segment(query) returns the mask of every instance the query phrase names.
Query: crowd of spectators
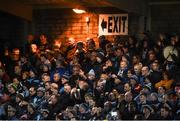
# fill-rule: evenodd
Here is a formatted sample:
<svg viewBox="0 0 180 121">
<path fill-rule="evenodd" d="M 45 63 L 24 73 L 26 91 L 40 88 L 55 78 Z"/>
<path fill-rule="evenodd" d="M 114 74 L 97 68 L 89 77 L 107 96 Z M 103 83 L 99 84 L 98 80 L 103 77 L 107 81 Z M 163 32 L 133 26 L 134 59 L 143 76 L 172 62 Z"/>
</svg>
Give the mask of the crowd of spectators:
<svg viewBox="0 0 180 121">
<path fill-rule="evenodd" d="M 40 35 L 39 40 L 35 40 L 32 35 L 28 35 L 28 40 L 23 49 L 5 47 L 3 56 L 0 61 L 0 120 L 107 120 L 141 120 L 145 119 L 148 120 L 152 119 L 157 120 L 180 120 L 180 66 L 179 55 L 176 55 L 170 52 L 171 60 L 169 60 L 163 56 L 164 47 L 171 46 L 179 52 L 180 48 L 180 42 L 177 34 L 168 36 L 161 34 L 158 40 L 152 39 L 146 32 L 145 32 L 142 40 L 138 40 L 134 37 L 130 35 L 127 39 L 123 39 L 119 36 L 115 36 L 114 40 L 109 41 L 103 36 L 98 37 L 98 47 L 93 39 L 89 39 L 85 41 L 74 42 L 73 40 L 63 43 L 57 39 L 52 42 L 48 41 L 48 38 L 44 35 Z"/>
</svg>

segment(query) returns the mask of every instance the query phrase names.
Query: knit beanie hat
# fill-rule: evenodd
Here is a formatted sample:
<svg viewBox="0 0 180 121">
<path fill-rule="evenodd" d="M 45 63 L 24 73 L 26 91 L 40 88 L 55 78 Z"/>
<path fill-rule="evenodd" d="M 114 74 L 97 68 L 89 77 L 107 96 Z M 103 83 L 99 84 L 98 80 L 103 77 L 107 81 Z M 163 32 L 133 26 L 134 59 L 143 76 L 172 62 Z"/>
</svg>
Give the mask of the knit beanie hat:
<svg viewBox="0 0 180 121">
<path fill-rule="evenodd" d="M 7 86 L 11 86 L 16 92 L 17 88 L 16 84 L 12 83 Z"/>
<path fill-rule="evenodd" d="M 95 76 L 95 72 L 92 68 L 88 73 L 88 75 L 90 75 Z"/>
</svg>

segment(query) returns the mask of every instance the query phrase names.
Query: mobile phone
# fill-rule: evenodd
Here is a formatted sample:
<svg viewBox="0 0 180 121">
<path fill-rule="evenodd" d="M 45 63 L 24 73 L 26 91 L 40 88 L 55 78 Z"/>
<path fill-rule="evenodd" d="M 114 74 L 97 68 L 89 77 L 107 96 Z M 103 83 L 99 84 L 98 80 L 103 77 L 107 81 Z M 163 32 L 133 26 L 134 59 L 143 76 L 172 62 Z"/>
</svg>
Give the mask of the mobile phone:
<svg viewBox="0 0 180 121">
<path fill-rule="evenodd" d="M 117 112 L 111 112 L 112 117 L 113 116 L 117 116 Z"/>
</svg>

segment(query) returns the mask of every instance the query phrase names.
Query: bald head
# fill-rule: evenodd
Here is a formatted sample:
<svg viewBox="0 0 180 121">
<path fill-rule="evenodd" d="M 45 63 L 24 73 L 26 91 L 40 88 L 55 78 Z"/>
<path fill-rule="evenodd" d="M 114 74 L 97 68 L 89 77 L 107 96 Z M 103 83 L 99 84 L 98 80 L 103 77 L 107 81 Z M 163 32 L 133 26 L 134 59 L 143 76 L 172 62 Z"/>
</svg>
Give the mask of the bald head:
<svg viewBox="0 0 180 121">
<path fill-rule="evenodd" d="M 127 102 L 131 102 L 133 98 L 132 93 L 129 91 L 125 93 L 125 101 Z"/>
</svg>

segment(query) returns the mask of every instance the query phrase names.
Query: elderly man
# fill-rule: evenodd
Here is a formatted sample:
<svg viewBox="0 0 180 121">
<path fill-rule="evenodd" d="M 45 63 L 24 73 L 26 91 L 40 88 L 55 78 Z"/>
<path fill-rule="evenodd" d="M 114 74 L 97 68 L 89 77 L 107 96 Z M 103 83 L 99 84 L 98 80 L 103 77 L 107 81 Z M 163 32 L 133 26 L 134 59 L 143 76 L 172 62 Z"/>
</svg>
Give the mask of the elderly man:
<svg viewBox="0 0 180 121">
<path fill-rule="evenodd" d="M 144 82 L 146 78 L 150 75 L 150 71 L 148 66 L 143 66 L 141 70 L 141 75 L 140 80 L 139 80 L 141 85 L 144 85 Z"/>
</svg>

